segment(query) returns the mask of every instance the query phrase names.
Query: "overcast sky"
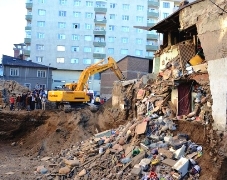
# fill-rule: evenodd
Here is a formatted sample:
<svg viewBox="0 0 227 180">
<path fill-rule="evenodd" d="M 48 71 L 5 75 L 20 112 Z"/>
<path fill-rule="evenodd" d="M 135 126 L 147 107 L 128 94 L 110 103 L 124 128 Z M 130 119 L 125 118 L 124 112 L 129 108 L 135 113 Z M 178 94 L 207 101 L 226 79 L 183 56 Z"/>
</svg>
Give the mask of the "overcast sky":
<svg viewBox="0 0 227 180">
<path fill-rule="evenodd" d="M 0 0 L 0 24 L 1 22 L 0 29 L 0 34 L 1 38 L 0 43 L 0 59 L 2 56 L 2 54 L 13 56 L 13 44 L 22 43 L 24 42 L 25 34 L 25 29 L 26 22 L 25 20 L 26 10 L 25 6 L 26 0 Z"/>
</svg>

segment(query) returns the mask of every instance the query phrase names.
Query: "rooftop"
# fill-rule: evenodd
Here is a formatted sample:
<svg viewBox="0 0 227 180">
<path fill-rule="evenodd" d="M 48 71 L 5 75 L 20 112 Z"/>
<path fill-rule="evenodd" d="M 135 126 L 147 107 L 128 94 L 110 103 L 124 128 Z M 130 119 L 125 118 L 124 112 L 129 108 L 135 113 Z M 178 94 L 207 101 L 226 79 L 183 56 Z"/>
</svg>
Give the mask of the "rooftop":
<svg viewBox="0 0 227 180">
<path fill-rule="evenodd" d="M 12 56 L 3 55 L 2 58 L 2 65 L 14 66 L 21 67 L 21 66 L 26 67 L 42 68 L 48 69 L 47 68 L 53 69 L 57 69 L 58 68 L 50 67 L 36 63 L 32 62 L 33 61 L 28 61 L 17 58 L 11 57 Z"/>
</svg>

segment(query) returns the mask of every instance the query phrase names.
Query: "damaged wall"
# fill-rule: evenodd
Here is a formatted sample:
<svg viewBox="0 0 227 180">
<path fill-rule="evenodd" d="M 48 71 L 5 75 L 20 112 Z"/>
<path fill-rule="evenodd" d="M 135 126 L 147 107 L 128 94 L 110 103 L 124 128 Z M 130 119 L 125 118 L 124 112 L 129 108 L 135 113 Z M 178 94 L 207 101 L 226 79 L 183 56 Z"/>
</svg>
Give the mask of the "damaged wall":
<svg viewBox="0 0 227 180">
<path fill-rule="evenodd" d="M 214 127 L 219 129 L 221 130 L 225 130 L 226 124 L 226 108 L 227 104 L 226 103 L 227 85 L 226 81 L 227 73 L 226 68 L 227 70 L 227 58 L 223 58 L 221 59 L 210 61 L 208 61 L 208 70 L 210 81 L 210 87 L 213 100 L 212 110 L 212 114 L 214 119 Z"/>
<path fill-rule="evenodd" d="M 201 2 L 194 4 L 183 9 L 180 13 L 180 24 L 181 30 L 186 29 L 196 24 L 199 39 L 203 48 L 206 59 L 208 62 L 208 70 L 210 81 L 210 87 L 213 100 L 212 113 L 214 119 L 214 123 L 215 127 L 221 130 L 225 130 L 226 120 L 226 94 L 227 84 L 225 84 L 227 72 L 226 74 L 227 60 L 226 58 L 227 54 L 227 14 L 208 0 L 206 0 Z M 226 0 L 216 0 L 215 3 L 227 12 L 227 7 Z"/>
<path fill-rule="evenodd" d="M 196 24 L 197 29 L 199 38 L 201 42 L 206 58 L 206 60 L 213 60 L 222 58 L 227 56 L 227 13 L 224 12 L 208 0 L 206 0 L 199 3 L 197 3 L 183 9 L 180 13 L 180 24 L 181 30 L 186 29 Z M 214 2 L 226 11 L 227 11 L 227 7 L 226 0 L 217 0 Z"/>
</svg>

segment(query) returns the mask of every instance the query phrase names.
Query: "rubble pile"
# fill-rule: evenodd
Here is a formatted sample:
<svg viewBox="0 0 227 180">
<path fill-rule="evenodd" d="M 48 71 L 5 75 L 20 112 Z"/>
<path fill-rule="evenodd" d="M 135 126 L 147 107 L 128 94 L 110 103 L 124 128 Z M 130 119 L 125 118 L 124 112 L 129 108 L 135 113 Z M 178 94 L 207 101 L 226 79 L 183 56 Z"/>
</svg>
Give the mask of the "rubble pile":
<svg viewBox="0 0 227 180">
<path fill-rule="evenodd" d="M 117 128 L 98 133 L 86 141 L 78 143 L 68 149 L 63 149 L 58 156 L 49 157 L 43 161 L 41 170 L 36 170 L 37 175 L 44 174 L 49 177 L 67 177 L 77 179 L 159 179 L 171 179 L 190 178 L 198 179 L 200 174 L 201 168 L 197 161 L 203 154 L 203 147 L 190 140 L 189 134 L 177 132 L 177 120 L 195 121 L 209 125 L 211 121 L 207 122 L 201 117 L 213 118 L 203 114 L 208 112 L 204 107 L 209 108 L 206 103 L 202 102 L 203 95 L 205 94 L 206 102 L 209 96 L 209 86 L 204 87 L 195 82 L 197 89 L 201 90 L 196 93 L 197 101 L 193 112 L 183 116 L 178 117 L 176 108 L 171 101 L 171 90 L 175 88 L 174 77 L 169 75 L 173 74 L 171 69 L 168 72 L 158 76 L 157 80 L 146 84 L 144 88 L 141 88 L 141 82 L 134 82 L 127 84 L 130 90 L 134 89 L 133 92 L 136 92 L 136 96 L 131 96 L 130 110 L 125 102 L 125 111 L 136 111 L 134 118 L 126 124 L 122 125 Z M 135 101 L 135 108 L 131 106 Z"/>
<path fill-rule="evenodd" d="M 17 82 L 12 80 L 13 81 L 7 80 L 8 81 L 2 80 L 0 82 L 0 104 L 1 108 L 6 106 L 7 102 L 9 102 L 9 99 L 10 95 L 15 94 L 22 94 L 24 92 L 28 92 L 29 89 L 28 88 L 21 85 Z"/>
<path fill-rule="evenodd" d="M 173 135 L 177 128 L 176 124 L 171 119 L 153 114 L 128 122 L 126 125 L 119 126 L 119 128 L 109 130 L 96 134 L 88 140 L 79 143 L 68 149 L 65 149 L 60 152 L 58 156 L 48 157 L 41 158 L 43 164 L 36 168 L 36 173 L 39 175 L 44 174 L 49 177 L 65 177 L 77 179 L 131 179 L 150 178 L 157 179 L 178 178 L 187 175 L 188 177 L 188 169 L 190 172 L 189 176 L 199 177 L 200 167 L 197 163 L 197 158 L 201 158 L 203 148 L 190 140 L 187 134 L 180 133 Z"/>
</svg>

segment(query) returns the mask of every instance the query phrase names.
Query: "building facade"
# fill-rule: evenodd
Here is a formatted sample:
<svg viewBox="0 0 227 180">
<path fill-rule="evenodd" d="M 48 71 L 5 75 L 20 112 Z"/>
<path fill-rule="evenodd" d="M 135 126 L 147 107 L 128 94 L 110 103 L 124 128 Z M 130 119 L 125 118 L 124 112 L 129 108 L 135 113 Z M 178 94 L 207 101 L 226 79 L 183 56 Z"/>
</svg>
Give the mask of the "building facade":
<svg viewBox="0 0 227 180">
<path fill-rule="evenodd" d="M 57 0 L 54 5 L 52 1 L 44 0 L 28 0 L 26 4 L 27 14 L 26 16 L 27 24 L 25 28 L 26 34 L 24 41 L 26 45 L 26 50 L 25 58 L 44 65 L 50 65 L 57 68 L 53 73 L 53 87 L 61 84 L 65 81 L 67 82 L 72 80 L 76 81 L 81 71 L 88 66 L 111 55 L 114 59 L 118 60 L 127 55 L 142 57 L 152 59 L 154 53 L 158 48 L 158 34 L 154 31 L 150 32 L 135 28 L 132 26 L 152 26 L 157 22 L 159 15 L 158 9 L 159 7 L 159 0 L 143 0 L 133 2 L 129 0 L 118 1 L 114 0 L 110 1 L 100 0 L 89 0 L 85 1 L 79 0 Z M 100 92 L 100 74 L 90 78 L 90 88 Z M 67 75 L 64 73 L 76 71 L 72 76 Z"/>
<path fill-rule="evenodd" d="M 140 79 L 142 76 L 152 72 L 153 66 L 153 61 L 148 59 L 139 57 L 131 56 L 126 56 L 117 62 L 118 66 L 124 75 L 127 80 L 136 79 Z M 101 74 L 101 93 L 102 97 L 110 98 L 112 95 L 112 90 L 114 81 L 119 81 L 119 79 L 117 77 L 114 72 L 109 69 L 104 71 Z"/>
<path fill-rule="evenodd" d="M 0 76 L 2 80 L 13 80 L 17 82 L 23 86 L 25 86 L 29 88 L 29 90 L 31 90 L 36 87 L 34 86 L 38 83 L 41 88 L 46 89 L 50 89 L 52 84 L 52 70 L 55 70 L 56 68 L 51 67 L 32 62 L 31 60 L 27 61 L 9 56 L 3 55 L 2 58 L 2 63 L 0 66 Z"/>
</svg>

